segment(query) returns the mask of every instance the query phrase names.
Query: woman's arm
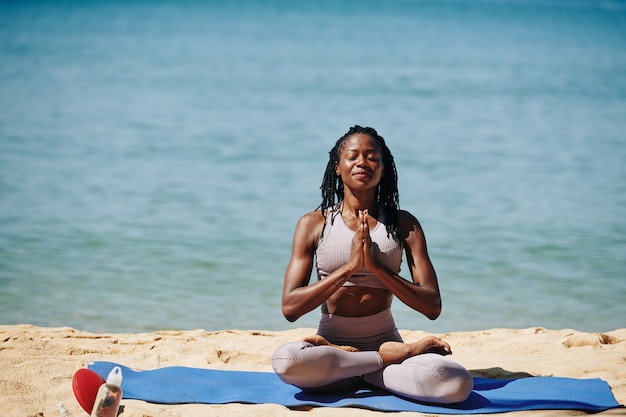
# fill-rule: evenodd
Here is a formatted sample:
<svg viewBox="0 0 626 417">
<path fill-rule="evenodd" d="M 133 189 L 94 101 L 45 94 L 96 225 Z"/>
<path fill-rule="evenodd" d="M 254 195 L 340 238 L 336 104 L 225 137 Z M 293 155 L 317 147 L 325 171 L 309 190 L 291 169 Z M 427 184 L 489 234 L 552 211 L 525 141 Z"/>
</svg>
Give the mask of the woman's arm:
<svg viewBox="0 0 626 417">
<path fill-rule="evenodd" d="M 363 213 L 362 226 L 362 236 L 364 243 L 364 265 L 373 272 L 384 285 L 399 299 L 405 304 L 415 310 L 420 312 L 433 321 L 441 312 L 441 298 L 436 273 L 428 255 L 425 237 L 421 226 L 416 218 L 406 211 L 399 211 L 399 238 L 403 241 L 408 265 L 413 282 L 407 281 L 384 266 L 380 265 L 373 254 L 367 219 L 367 213 Z"/>
<path fill-rule="evenodd" d="M 282 313 L 288 321 L 292 322 L 321 305 L 334 293 L 339 289 L 342 285 L 359 267 L 363 263 L 361 244 L 353 241 L 353 255 L 348 263 L 330 274 L 324 279 L 309 285 L 314 259 L 315 249 L 324 225 L 324 219 L 320 211 L 315 211 L 302 216 L 297 224 L 293 239 L 291 257 L 285 273 L 282 297 Z"/>
</svg>

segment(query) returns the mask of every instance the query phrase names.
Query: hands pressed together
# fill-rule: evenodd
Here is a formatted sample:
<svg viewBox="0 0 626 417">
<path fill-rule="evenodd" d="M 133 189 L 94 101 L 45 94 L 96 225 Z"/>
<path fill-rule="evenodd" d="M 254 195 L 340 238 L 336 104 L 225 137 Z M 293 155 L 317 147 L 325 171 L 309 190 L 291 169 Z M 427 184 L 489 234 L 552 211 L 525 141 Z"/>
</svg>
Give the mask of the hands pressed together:
<svg viewBox="0 0 626 417">
<path fill-rule="evenodd" d="M 352 241 L 350 262 L 354 270 L 357 270 L 363 267 L 370 270 L 374 270 L 379 266 L 374 253 L 374 247 L 370 236 L 369 223 L 369 214 L 367 209 L 365 210 L 359 210 L 358 225 Z"/>
</svg>

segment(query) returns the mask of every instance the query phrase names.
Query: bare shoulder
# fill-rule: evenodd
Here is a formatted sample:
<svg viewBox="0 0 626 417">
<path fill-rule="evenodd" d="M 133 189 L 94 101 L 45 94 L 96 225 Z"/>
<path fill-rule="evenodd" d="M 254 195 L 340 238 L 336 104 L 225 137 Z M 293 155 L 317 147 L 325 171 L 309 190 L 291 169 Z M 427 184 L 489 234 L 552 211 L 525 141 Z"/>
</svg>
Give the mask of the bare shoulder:
<svg viewBox="0 0 626 417">
<path fill-rule="evenodd" d="M 409 212 L 405 210 L 398 210 L 398 214 L 399 224 L 400 229 L 408 231 L 413 230 L 416 228 L 421 229 L 420 224 L 418 220 L 414 215 Z"/>
<path fill-rule="evenodd" d="M 399 224 L 399 234 L 403 241 L 407 244 L 410 242 L 420 242 L 424 240 L 424 234 L 420 223 L 418 219 L 413 215 L 409 212 L 404 210 L 398 210 Z"/>
<path fill-rule="evenodd" d="M 323 227 L 324 221 L 325 219 L 320 210 L 316 210 L 307 213 L 301 216 L 298 222 L 298 227 L 310 228 Z"/>
<path fill-rule="evenodd" d="M 311 245 L 315 246 L 322 232 L 324 225 L 325 219 L 320 210 L 316 210 L 307 213 L 300 217 L 296 227 L 296 238 L 303 239 L 307 242 L 307 246 Z"/>
</svg>

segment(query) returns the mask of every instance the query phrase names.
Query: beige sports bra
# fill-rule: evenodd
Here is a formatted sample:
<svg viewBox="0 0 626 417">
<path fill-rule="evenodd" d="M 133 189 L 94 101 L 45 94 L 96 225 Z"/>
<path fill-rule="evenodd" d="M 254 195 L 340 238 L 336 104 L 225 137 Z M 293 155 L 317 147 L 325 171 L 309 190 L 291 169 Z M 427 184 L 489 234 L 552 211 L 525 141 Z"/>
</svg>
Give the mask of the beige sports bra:
<svg viewBox="0 0 626 417">
<path fill-rule="evenodd" d="M 323 279 L 331 273 L 347 263 L 350 258 L 352 239 L 355 233 L 345 223 L 337 208 L 328 211 L 328 217 L 321 237 L 316 250 L 316 267 L 319 280 Z M 402 258 L 402 249 L 400 244 L 388 235 L 382 214 L 377 224 L 370 232 L 370 236 L 374 245 L 374 251 L 378 261 L 396 274 L 400 273 Z M 378 288 L 386 288 L 371 271 L 361 268 L 346 281 L 342 286 L 358 286 Z"/>
</svg>

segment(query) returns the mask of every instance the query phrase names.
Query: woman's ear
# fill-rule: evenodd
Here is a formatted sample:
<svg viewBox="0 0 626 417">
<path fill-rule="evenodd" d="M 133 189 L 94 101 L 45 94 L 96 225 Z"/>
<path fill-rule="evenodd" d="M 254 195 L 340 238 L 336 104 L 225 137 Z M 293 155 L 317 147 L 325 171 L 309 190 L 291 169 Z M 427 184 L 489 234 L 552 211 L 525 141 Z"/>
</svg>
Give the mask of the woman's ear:
<svg viewBox="0 0 626 417">
<path fill-rule="evenodd" d="M 337 161 L 335 161 L 335 166 L 334 164 L 335 170 L 335 172 L 338 177 L 340 176 L 340 174 L 339 165 Z"/>
</svg>

